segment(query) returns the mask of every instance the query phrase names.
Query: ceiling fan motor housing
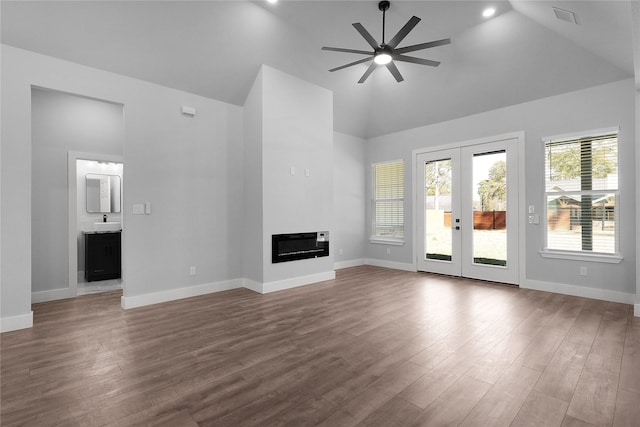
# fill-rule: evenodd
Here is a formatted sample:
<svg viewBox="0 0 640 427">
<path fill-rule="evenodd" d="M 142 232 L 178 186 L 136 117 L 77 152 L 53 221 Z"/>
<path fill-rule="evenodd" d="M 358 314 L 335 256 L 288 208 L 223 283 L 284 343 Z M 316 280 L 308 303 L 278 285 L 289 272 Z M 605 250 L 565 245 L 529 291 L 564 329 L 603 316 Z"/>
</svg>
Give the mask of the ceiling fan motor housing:
<svg viewBox="0 0 640 427">
<path fill-rule="evenodd" d="M 378 48 L 375 49 L 375 55 L 378 56 L 376 55 L 386 54 L 390 56 L 393 56 L 393 49 L 389 46 L 385 44 L 381 44 Z"/>
<path fill-rule="evenodd" d="M 379 10 L 384 12 L 389 9 L 390 5 L 390 1 L 382 0 L 384 1 L 380 1 L 378 5 Z"/>
</svg>

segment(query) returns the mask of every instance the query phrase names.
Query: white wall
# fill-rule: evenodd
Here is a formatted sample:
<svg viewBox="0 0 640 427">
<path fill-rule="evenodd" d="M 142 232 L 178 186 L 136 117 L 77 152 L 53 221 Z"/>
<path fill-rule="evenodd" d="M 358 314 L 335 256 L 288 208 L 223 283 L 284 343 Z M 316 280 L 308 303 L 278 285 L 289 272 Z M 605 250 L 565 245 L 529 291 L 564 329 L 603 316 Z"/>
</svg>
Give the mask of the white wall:
<svg viewBox="0 0 640 427">
<path fill-rule="evenodd" d="M 404 131 L 372 139 L 368 142 L 367 164 L 401 158 L 405 160 L 405 194 L 411 194 L 411 151 L 415 149 L 448 144 L 519 131 L 525 131 L 526 144 L 525 148 L 526 206 L 534 205 L 539 213 L 543 206 L 543 152 L 541 138 L 551 136 L 615 126 L 619 126 L 619 159 L 621 200 L 620 204 L 621 250 L 624 260 L 619 264 L 609 264 L 549 259 L 543 259 L 538 253 L 542 247 L 542 226 L 527 224 L 526 235 L 526 279 L 544 282 L 552 282 L 590 288 L 602 288 L 628 296 L 636 293 L 635 262 L 636 256 L 634 196 L 636 191 L 635 176 L 635 143 L 634 88 L 632 79 L 613 83 L 470 116 L 455 120 Z M 386 245 L 369 244 L 366 250 L 369 258 L 409 264 L 413 262 L 413 235 L 412 226 L 414 206 L 409 196 L 405 201 L 405 227 L 406 245 L 392 248 L 391 255 L 385 255 Z M 589 277 L 579 277 L 579 265 L 588 265 Z M 368 208 L 367 224 L 372 214 Z M 368 184 L 371 177 L 367 174 Z"/>
<path fill-rule="evenodd" d="M 234 279 L 241 276 L 241 243 L 237 233 L 242 229 L 243 173 L 242 155 L 243 149 L 242 108 L 169 88 L 2 45 L 1 71 L 2 97 L 2 136 L 1 173 L 2 177 L 1 236 L 2 241 L 1 304 L 2 318 L 13 318 L 12 325 L 22 322 L 29 327 L 31 290 L 31 199 L 32 191 L 31 168 L 31 85 L 119 103 L 125 105 L 124 181 L 128 184 L 124 193 L 123 275 L 125 299 L 129 297 Z M 152 215 L 132 215 L 132 204 L 151 201 Z M 196 107 L 198 114 L 194 118 L 180 115 L 181 105 Z M 198 275 L 189 277 L 189 268 L 197 266 Z"/>
<path fill-rule="evenodd" d="M 272 263 L 272 235 L 277 234 L 322 231 L 332 231 L 333 213 L 333 102 L 332 92 L 267 66 L 262 66 L 244 106 L 245 153 L 244 157 L 245 175 L 244 179 L 245 193 L 243 272 L 246 286 L 260 292 L 268 292 L 334 277 L 332 250 L 329 256 L 282 263 Z"/>
<path fill-rule="evenodd" d="M 362 263 L 365 257 L 365 243 L 368 237 L 367 233 L 368 229 L 365 222 L 367 204 L 365 178 L 369 168 L 366 164 L 365 159 L 366 140 L 360 138 L 340 133 L 334 131 L 333 160 L 334 179 L 333 192 L 334 207 L 333 232 L 331 243 L 331 248 L 337 266 L 350 265 L 349 261 L 356 263 Z"/>
<path fill-rule="evenodd" d="M 640 264 L 640 88 L 640 84 L 636 84 L 636 107 L 635 111 L 636 115 L 636 182 L 636 252 L 636 286 L 635 305 L 634 312 L 635 316 L 640 316 L 640 276 L 638 267 Z M 640 81 L 640 75 L 636 79 Z M 640 4 L 637 9 L 640 11 Z M 638 14 L 640 17 L 640 12 Z"/>
<path fill-rule="evenodd" d="M 243 278 L 250 280 L 259 284 L 263 283 L 263 187 L 262 138 L 263 116 L 263 97 L 262 70 L 261 68 L 244 104 L 244 135 L 245 139 L 244 166 L 244 226 L 242 231 L 243 243 L 243 252 L 242 256 L 243 262 Z"/>
<path fill-rule="evenodd" d="M 31 96 L 32 114 L 31 126 L 32 142 L 32 207 L 31 211 L 32 225 L 32 291 L 36 292 L 69 287 L 68 269 L 69 261 L 67 224 L 68 216 L 67 151 L 82 151 L 118 155 L 122 155 L 124 137 L 123 106 L 54 91 L 34 88 Z"/>
<path fill-rule="evenodd" d="M 264 282 L 268 283 L 292 278 L 333 271 L 333 253 L 326 257 L 275 264 L 271 264 L 271 236 L 275 234 L 332 230 L 333 208 L 333 168 L 332 161 L 333 139 L 333 92 L 264 65 L 262 69 L 263 87 L 263 189 Z M 295 175 L 290 174 L 291 167 L 295 167 Z M 304 172 L 309 169 L 309 176 Z"/>
<path fill-rule="evenodd" d="M 123 188 L 123 167 L 122 163 L 111 163 L 103 162 L 99 163 L 93 160 L 84 160 L 78 159 L 76 163 L 77 227 L 77 268 L 78 272 L 84 272 L 85 268 L 85 236 L 82 231 L 90 231 L 95 229 L 95 223 L 103 221 L 103 214 L 99 213 L 91 213 L 87 212 L 86 185 L 86 175 L 90 174 L 111 175 L 120 177 L 121 189 Z M 122 212 L 106 214 L 109 222 L 122 222 L 121 219 Z"/>
</svg>

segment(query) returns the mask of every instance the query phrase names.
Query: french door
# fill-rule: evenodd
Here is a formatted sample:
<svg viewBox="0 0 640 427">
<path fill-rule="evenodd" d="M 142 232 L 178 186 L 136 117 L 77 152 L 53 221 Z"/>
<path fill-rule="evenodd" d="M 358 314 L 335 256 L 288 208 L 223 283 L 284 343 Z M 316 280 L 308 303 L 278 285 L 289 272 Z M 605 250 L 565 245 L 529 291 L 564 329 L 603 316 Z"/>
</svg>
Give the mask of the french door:
<svg viewBox="0 0 640 427">
<path fill-rule="evenodd" d="M 416 173 L 417 203 L 417 270 L 513 284 L 518 284 L 518 168 L 517 138 L 422 153 L 417 155 Z"/>
</svg>

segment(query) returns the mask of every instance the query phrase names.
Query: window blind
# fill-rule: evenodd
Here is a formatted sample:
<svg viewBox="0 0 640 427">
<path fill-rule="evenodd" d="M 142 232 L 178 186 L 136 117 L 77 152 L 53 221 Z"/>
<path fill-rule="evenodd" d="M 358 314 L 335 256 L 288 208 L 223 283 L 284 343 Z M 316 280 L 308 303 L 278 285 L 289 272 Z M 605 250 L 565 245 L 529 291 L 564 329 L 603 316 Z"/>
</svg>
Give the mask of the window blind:
<svg viewBox="0 0 640 427">
<path fill-rule="evenodd" d="M 373 233 L 375 236 L 400 238 L 404 237 L 404 162 L 398 161 L 396 162 L 383 163 L 373 165 L 373 180 L 374 184 L 373 195 Z"/>
<path fill-rule="evenodd" d="M 557 141 L 550 140 L 545 143 L 545 199 L 547 211 L 547 249 L 578 252 L 617 253 L 617 204 L 619 196 L 618 185 L 618 168 L 617 133 L 610 134 Z"/>
</svg>

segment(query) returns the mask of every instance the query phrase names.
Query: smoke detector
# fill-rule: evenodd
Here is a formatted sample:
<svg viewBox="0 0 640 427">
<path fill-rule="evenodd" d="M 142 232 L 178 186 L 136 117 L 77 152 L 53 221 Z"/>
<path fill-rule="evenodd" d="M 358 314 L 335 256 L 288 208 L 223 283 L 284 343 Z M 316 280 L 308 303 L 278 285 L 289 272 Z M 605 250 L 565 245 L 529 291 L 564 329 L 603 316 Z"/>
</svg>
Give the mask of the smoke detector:
<svg viewBox="0 0 640 427">
<path fill-rule="evenodd" d="M 554 12 L 557 19 L 573 24 L 577 24 L 576 16 L 574 12 L 566 10 L 552 6 Z"/>
</svg>

